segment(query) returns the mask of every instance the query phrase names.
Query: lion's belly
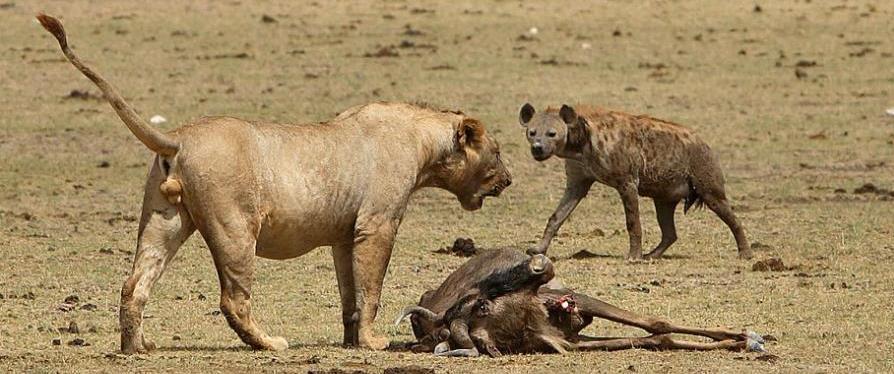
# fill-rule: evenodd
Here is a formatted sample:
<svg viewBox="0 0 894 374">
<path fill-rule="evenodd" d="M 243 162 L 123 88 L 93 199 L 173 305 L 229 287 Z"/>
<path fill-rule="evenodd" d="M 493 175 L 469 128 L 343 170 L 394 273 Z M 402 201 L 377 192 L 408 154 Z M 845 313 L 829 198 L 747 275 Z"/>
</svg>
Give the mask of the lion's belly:
<svg viewBox="0 0 894 374">
<path fill-rule="evenodd" d="M 275 259 L 288 259 L 303 255 L 320 246 L 328 246 L 351 241 L 353 219 L 349 217 L 338 217 L 332 214 L 322 214 L 314 212 L 302 211 L 284 212 L 279 210 L 271 213 L 264 220 L 258 236 L 256 248 L 256 255 L 264 258 Z"/>
</svg>

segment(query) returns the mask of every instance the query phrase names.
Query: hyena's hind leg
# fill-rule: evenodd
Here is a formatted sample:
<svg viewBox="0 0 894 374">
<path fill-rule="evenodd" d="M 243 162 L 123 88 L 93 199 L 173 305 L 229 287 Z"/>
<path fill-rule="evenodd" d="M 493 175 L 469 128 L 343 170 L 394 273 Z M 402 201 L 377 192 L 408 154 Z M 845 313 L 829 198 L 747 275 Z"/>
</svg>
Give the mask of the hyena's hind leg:
<svg viewBox="0 0 894 374">
<path fill-rule="evenodd" d="M 732 232 L 736 241 L 740 259 L 750 259 L 753 255 L 749 244 L 746 238 L 743 228 L 734 214 L 726 197 L 722 190 L 718 193 L 708 193 L 703 196 L 704 201 L 708 208 L 717 214 L 721 219 L 729 228 Z"/>
<path fill-rule="evenodd" d="M 701 201 L 711 210 L 717 214 L 733 233 L 738 249 L 739 259 L 749 259 L 753 256 L 742 226 L 733 212 L 727 199 L 724 184 L 724 178 L 718 162 L 708 150 L 706 152 L 707 158 L 702 160 L 701 167 L 695 168 L 693 177 L 691 181 L 692 187 L 686 205 L 698 205 Z"/>
<path fill-rule="evenodd" d="M 680 201 L 671 201 L 655 199 L 654 203 L 656 211 L 657 220 L 659 224 L 661 232 L 661 241 L 653 250 L 644 256 L 647 259 L 655 259 L 661 257 L 666 250 L 677 240 L 674 217 L 675 209 Z"/>
</svg>

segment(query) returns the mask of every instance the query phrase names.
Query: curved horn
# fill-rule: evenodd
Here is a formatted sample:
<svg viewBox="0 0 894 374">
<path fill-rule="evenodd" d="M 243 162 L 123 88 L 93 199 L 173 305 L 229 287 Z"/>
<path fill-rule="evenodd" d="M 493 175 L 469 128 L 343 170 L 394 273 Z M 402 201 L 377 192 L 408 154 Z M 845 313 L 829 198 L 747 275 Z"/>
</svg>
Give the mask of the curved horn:
<svg viewBox="0 0 894 374">
<path fill-rule="evenodd" d="M 432 323 L 436 323 L 439 319 L 437 314 L 428 309 L 421 306 L 416 305 L 412 305 L 404 308 L 398 317 L 395 321 L 395 325 L 398 325 L 408 316 L 415 314 L 431 322 Z"/>
</svg>

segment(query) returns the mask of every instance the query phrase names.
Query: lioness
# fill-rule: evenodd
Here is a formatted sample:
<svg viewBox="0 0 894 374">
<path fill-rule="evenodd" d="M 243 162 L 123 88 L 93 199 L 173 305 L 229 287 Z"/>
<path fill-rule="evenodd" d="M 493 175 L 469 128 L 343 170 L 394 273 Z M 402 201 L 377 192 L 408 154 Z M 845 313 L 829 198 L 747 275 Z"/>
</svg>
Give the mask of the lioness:
<svg viewBox="0 0 894 374">
<path fill-rule="evenodd" d="M 213 257 L 221 285 L 220 309 L 243 342 L 257 349 L 283 350 L 289 346 L 284 338 L 268 336 L 253 320 L 251 306 L 254 255 L 278 260 L 300 256 L 319 246 L 331 246 L 341 298 L 345 344 L 384 350 L 389 340 L 373 335 L 373 323 L 379 303 L 382 284 L 396 234 L 411 194 L 422 187 L 438 187 L 454 193 L 465 210 L 479 210 L 486 196 L 496 196 L 511 183 L 511 177 L 500 157 L 499 147 L 480 122 L 461 113 L 441 111 L 406 104 L 377 103 L 350 108 L 328 124 L 297 125 L 251 122 L 229 117 L 206 117 L 164 134 L 147 124 L 109 83 L 78 59 L 68 45 L 63 27 L 57 19 L 41 14 L 38 21 L 55 37 L 68 60 L 100 88 L 123 122 L 156 156 L 147 179 L 133 270 L 122 287 L 120 307 L 121 350 L 126 353 L 143 352 L 154 347 L 143 335 L 142 314 L 151 289 L 184 241 L 197 229 L 202 235 Z"/>
<path fill-rule="evenodd" d="M 549 219 L 540 243 L 529 250 L 529 254 L 544 254 L 559 228 L 596 181 L 614 188 L 618 191 L 623 202 L 629 239 L 628 259 L 642 259 L 642 238 L 638 204 L 639 195 L 653 198 L 662 235 L 661 242 L 645 257 L 658 258 L 677 240 L 673 215 L 678 203 L 685 199 L 684 212 L 694 205 L 698 207 L 705 204 L 726 223 L 734 235 L 740 259 L 750 259 L 752 254 L 743 229 L 729 205 L 725 192 L 723 175 L 718 162 L 708 145 L 687 128 L 670 122 L 645 116 L 583 107 L 579 112 L 565 104 L 560 109 L 548 108 L 544 113 L 537 113 L 531 104 L 525 104 L 519 112 L 519 122 L 525 128 L 532 155 L 538 161 L 543 161 L 554 155 L 565 159 L 566 190 L 556 210 Z"/>
</svg>

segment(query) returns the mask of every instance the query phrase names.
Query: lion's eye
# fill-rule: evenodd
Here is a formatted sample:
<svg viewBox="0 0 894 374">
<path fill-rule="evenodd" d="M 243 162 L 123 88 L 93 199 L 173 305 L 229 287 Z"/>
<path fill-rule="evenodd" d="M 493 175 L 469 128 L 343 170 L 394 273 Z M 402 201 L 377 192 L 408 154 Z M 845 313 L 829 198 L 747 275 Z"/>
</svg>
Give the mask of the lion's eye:
<svg viewBox="0 0 894 374">
<path fill-rule="evenodd" d="M 530 137 L 534 137 L 536 134 L 536 130 L 530 130 L 528 133 Z"/>
<path fill-rule="evenodd" d="M 548 136 L 552 138 L 552 137 L 556 137 L 557 133 L 555 130 L 549 130 L 547 133 Z"/>
</svg>

